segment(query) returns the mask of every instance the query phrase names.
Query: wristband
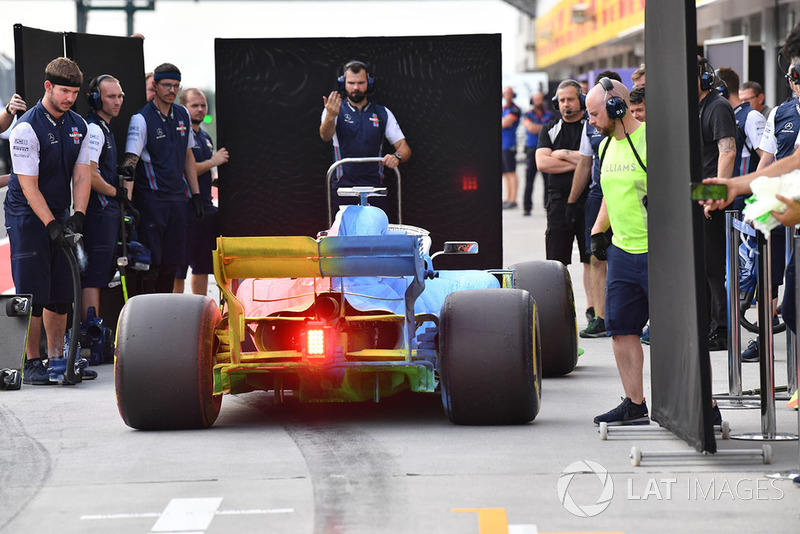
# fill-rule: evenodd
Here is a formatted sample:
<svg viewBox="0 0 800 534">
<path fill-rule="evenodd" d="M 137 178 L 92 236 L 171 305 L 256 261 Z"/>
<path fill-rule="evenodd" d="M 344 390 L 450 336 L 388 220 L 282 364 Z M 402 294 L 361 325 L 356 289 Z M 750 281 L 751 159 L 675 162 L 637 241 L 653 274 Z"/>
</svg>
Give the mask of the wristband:
<svg viewBox="0 0 800 534">
<path fill-rule="evenodd" d="M 13 113 L 9 110 L 10 102 L 5 106 L 5 110 L 7 114 L 12 115 Z"/>
</svg>

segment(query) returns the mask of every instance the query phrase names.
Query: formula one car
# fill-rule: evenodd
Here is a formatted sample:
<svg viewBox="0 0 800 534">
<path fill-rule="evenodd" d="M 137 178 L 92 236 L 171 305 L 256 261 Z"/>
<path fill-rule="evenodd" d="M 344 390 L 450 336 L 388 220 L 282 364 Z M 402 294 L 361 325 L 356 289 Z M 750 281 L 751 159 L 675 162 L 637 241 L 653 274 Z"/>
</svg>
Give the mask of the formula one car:
<svg viewBox="0 0 800 534">
<path fill-rule="evenodd" d="M 177 294 L 138 295 L 130 299 L 121 312 L 117 332 L 115 373 L 118 408 L 125 424 L 138 429 L 209 428 L 217 418 L 223 394 L 237 394 L 255 390 L 272 391 L 278 403 L 288 394 L 302 402 L 376 401 L 405 390 L 431 394 L 440 392 L 447 417 L 455 424 L 522 424 L 532 421 L 540 410 L 542 377 L 571 373 L 577 362 L 577 326 L 570 274 L 561 263 L 552 261 L 524 262 L 503 270 L 435 271 L 428 232 L 414 226 L 390 225 L 384 211 L 365 204 L 368 196 L 377 193 L 371 188 L 356 188 L 348 193 L 361 196 L 361 205 L 342 206 L 332 227 L 319 237 L 218 237 L 214 260 L 215 277 L 224 299 L 222 309 L 209 297 Z M 477 254 L 477 242 L 448 242 L 442 254 Z"/>
</svg>

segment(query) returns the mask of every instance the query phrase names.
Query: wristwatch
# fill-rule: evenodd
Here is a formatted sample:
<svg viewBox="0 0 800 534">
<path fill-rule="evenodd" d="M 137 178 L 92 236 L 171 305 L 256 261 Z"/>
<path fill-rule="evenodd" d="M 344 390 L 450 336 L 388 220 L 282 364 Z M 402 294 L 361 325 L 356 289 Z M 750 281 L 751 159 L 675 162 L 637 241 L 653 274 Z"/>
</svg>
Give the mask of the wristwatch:
<svg viewBox="0 0 800 534">
<path fill-rule="evenodd" d="M 397 152 L 396 152 L 392 155 L 397 158 L 400 163 L 402 160 L 402 156 Z"/>
</svg>

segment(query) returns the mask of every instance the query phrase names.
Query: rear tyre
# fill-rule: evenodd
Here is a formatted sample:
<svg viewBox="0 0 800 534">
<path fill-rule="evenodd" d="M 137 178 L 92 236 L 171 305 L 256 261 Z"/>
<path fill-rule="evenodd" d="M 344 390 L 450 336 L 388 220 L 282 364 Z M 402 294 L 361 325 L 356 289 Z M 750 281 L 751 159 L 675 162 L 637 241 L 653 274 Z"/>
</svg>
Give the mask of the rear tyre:
<svg viewBox="0 0 800 534">
<path fill-rule="evenodd" d="M 455 292 L 447 296 L 442 307 L 439 336 L 440 352 L 440 372 L 443 404 L 448 417 L 454 424 L 475 425 L 523 424 L 534 420 L 540 408 L 541 398 L 541 362 L 536 344 L 535 305 L 528 291 L 499 289 L 481 289 Z"/>
<path fill-rule="evenodd" d="M 141 430 L 206 428 L 213 424 L 220 410 L 221 395 L 213 395 L 214 329 L 222 318 L 214 300 L 204 296 L 176 294 L 149 294 L 132 297 L 123 308 L 119 320 L 115 365 L 115 381 L 117 402 L 120 414 L 127 425 Z"/>
<path fill-rule="evenodd" d="M 542 333 L 541 345 L 542 349 L 541 357 L 544 377 L 562 376 L 571 373 L 577 365 L 578 357 L 578 340 L 574 298 L 569 270 L 562 263 L 553 260 L 525 262 L 513 265 L 512 288 L 527 290 L 534 298 L 539 316 L 539 326 Z"/>
</svg>

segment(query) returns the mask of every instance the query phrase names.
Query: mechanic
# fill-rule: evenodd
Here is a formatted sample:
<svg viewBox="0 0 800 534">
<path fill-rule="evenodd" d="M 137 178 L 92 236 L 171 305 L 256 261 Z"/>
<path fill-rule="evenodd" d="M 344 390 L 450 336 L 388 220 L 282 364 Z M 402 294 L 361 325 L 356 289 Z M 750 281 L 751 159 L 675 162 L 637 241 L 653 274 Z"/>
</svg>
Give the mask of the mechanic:
<svg viewBox="0 0 800 534">
<path fill-rule="evenodd" d="M 148 102 L 152 101 L 155 97 L 156 92 L 153 78 L 155 73 L 149 71 L 145 76 L 146 101 Z"/>
<path fill-rule="evenodd" d="M 340 187 L 365 186 L 383 186 L 384 168 L 394 169 L 401 163 L 407 162 L 411 156 L 411 150 L 393 113 L 386 107 L 369 101 L 367 96 L 374 91 L 374 79 L 369 76 L 367 65 L 360 61 L 350 61 L 343 67 L 343 75 L 338 78 L 339 90 L 331 92 L 327 97 L 323 96 L 324 107 L 321 120 L 320 137 L 325 142 L 332 142 L 335 162 L 345 158 L 382 157 L 382 162 L 377 165 L 369 163 L 339 165 L 331 181 L 331 206 L 359 203 L 358 197 L 339 197 L 335 191 Z M 370 203 L 387 211 L 389 203 L 385 197 L 372 197 Z M 394 147 L 394 153 L 382 155 L 382 147 L 384 138 Z M 347 96 L 344 102 L 340 91 Z"/>
<path fill-rule="evenodd" d="M 586 103 L 590 123 L 605 137 L 600 146 L 601 183 L 604 195 L 597 218 L 592 229 L 591 242 L 592 254 L 599 259 L 608 261 L 608 275 L 606 289 L 606 325 L 608 333 L 612 338 L 612 346 L 625 395 L 623 402 L 617 407 L 594 418 L 595 425 L 603 422 L 614 425 L 650 424 L 643 388 L 643 351 L 639 336 L 649 317 L 647 206 L 646 140 L 645 125 L 636 120 L 629 111 L 628 91 L 621 82 L 605 78 L 588 93 Z M 613 228 L 613 236 L 609 245 L 606 234 L 609 227 Z"/>
<path fill-rule="evenodd" d="M 542 128 L 546 124 L 553 118 L 552 113 L 544 107 L 544 94 L 536 91 L 530 99 L 531 109 L 525 113 L 522 119 L 522 124 L 526 131 L 526 143 L 525 147 L 526 157 L 526 177 L 523 199 L 524 216 L 530 216 L 533 205 L 532 198 L 535 178 L 538 171 L 536 164 L 535 154 L 538 144 L 538 138 Z M 543 184 L 543 204 L 546 199 L 546 188 Z M 544 176 L 542 180 L 544 184 Z"/>
<path fill-rule="evenodd" d="M 798 94 L 800 87 L 791 81 L 791 65 L 786 79 L 792 91 L 792 98 L 772 109 L 767 119 L 760 122 L 762 133 L 760 139 L 755 146 L 760 157 L 754 170 L 752 163 L 753 157 L 744 172 L 734 173 L 735 177 L 766 168 L 777 160 L 788 156 L 794 151 L 797 138 L 797 129 L 793 125 L 800 123 L 800 115 L 797 110 Z M 780 286 L 784 278 L 786 232 L 784 227 L 780 226 L 771 231 L 771 266 L 773 309 L 775 311 Z M 741 355 L 742 362 L 759 362 L 759 339 L 750 341 Z M 748 123 L 756 123 L 759 119 L 760 113 L 748 108 L 748 102 L 742 102 L 743 109 L 749 109 Z M 744 207 L 744 197 L 740 196 L 734 201 L 732 208 L 741 211 Z M 754 249 L 757 243 L 755 237 L 748 237 L 748 242 Z M 737 126 L 739 126 L 741 111 L 737 115 Z M 740 170 L 741 165 L 734 170 Z"/>
<path fill-rule="evenodd" d="M 213 274 L 213 251 L 216 247 L 216 238 L 218 234 L 218 210 L 212 200 L 212 186 L 217 187 L 216 178 L 217 167 L 228 162 L 229 156 L 227 149 L 223 147 L 215 152 L 212 140 L 209 134 L 200 127 L 207 114 L 208 106 L 205 94 L 197 88 L 188 88 L 181 93 L 180 102 L 189 112 L 196 143 L 192 150 L 195 157 L 199 188 L 204 207 L 203 219 L 196 221 L 190 221 L 187 240 L 186 263 L 179 266 L 173 288 L 174 293 L 183 293 L 188 264 L 192 268 L 191 289 L 193 294 L 206 295 L 208 291 L 209 274 Z"/>
<path fill-rule="evenodd" d="M 646 72 L 645 65 L 643 62 L 631 75 L 631 79 L 634 87 L 645 87 Z"/>
<path fill-rule="evenodd" d="M 716 91 L 717 77 L 714 70 L 705 58 L 698 56 L 698 77 L 699 106 L 702 147 L 702 177 L 732 177 L 736 154 L 736 123 L 734 114 L 730 104 Z M 708 347 L 710 351 L 727 350 L 728 329 L 727 318 L 727 292 L 725 284 L 726 256 L 725 218 L 724 213 L 714 213 L 705 209 L 705 218 L 703 226 L 704 242 L 703 250 L 708 299 L 708 318 L 709 324 Z"/>
<path fill-rule="evenodd" d="M 591 231 L 602 203 L 602 189 L 600 185 L 600 164 L 598 148 L 604 136 L 593 126 L 587 122 L 583 125 L 579 150 L 580 156 L 574 175 L 567 205 L 567 219 L 574 221 L 577 203 L 588 184 L 589 192 L 585 202 L 584 215 L 585 220 L 584 231 L 584 247 L 589 255 L 591 250 Z M 606 333 L 604 308 L 605 304 L 605 287 L 607 263 L 591 255 L 590 259 L 588 283 L 585 282 L 588 311 L 587 319 L 589 322 L 586 329 L 579 331 L 580 337 L 587 338 L 605 337 Z M 620 76 L 616 71 L 606 70 L 598 74 L 595 80 L 595 85 L 604 77 L 622 82 Z"/>
<path fill-rule="evenodd" d="M 109 74 L 103 74 L 96 77 L 90 82 L 87 94 L 87 102 L 90 110 L 86 118 L 88 125 L 87 139 L 91 170 L 91 193 L 89 198 L 84 227 L 84 244 L 88 261 L 86 269 L 82 274 L 82 320 L 86 321 L 88 307 L 94 307 L 97 316 L 101 318 L 100 300 L 101 288 L 107 287 L 113 276 L 116 264 L 116 249 L 121 223 L 120 203 L 129 199 L 128 188 L 120 186 L 117 171 L 117 147 L 115 137 L 110 127 L 111 120 L 118 116 L 124 99 L 124 93 L 118 80 Z"/>
<path fill-rule="evenodd" d="M 740 99 L 744 102 L 748 102 L 752 108 L 759 112 L 766 117 L 770 115 L 771 108 L 765 104 L 765 96 L 761 84 L 755 81 L 747 81 L 742 84 L 739 94 Z"/>
<path fill-rule="evenodd" d="M 174 103 L 180 89 L 181 73 L 175 65 L 165 62 L 154 69 L 155 98 L 132 116 L 129 126 L 123 166 L 136 167 L 133 194 L 134 206 L 139 212 L 138 236 L 143 245 L 150 250 L 152 261 L 150 268 L 142 278 L 141 293 L 172 293 L 177 267 L 185 262 L 187 223 L 186 203 L 189 196 L 195 218 L 202 219 L 204 208 L 199 189 L 193 152 L 194 136 L 188 112 L 185 107 Z"/>
<path fill-rule="evenodd" d="M 502 204 L 502 209 L 513 209 L 517 207 L 516 201 L 518 185 L 518 180 L 516 168 L 517 138 L 516 134 L 522 113 L 520 109 L 515 103 L 516 94 L 511 87 L 505 87 L 502 94 L 505 104 L 502 109 L 501 122 L 502 162 L 502 173 L 505 189 L 505 199 Z"/>
<path fill-rule="evenodd" d="M 584 265 L 584 287 L 588 287 L 589 273 L 589 255 L 581 243 L 583 239 L 584 229 L 584 208 L 589 189 L 585 187 L 576 203 L 574 220 L 567 220 L 567 203 L 572 185 L 574 171 L 580 159 L 579 146 L 585 118 L 583 97 L 580 84 L 576 80 L 566 79 L 559 84 L 556 95 L 561 118 L 552 120 L 542 128 L 536 153 L 536 161 L 538 169 L 545 174 L 545 181 L 547 188 L 546 210 L 547 222 L 545 241 L 547 259 L 561 261 L 565 266 L 571 263 L 573 240 L 579 243 L 580 260 Z"/>
<path fill-rule="evenodd" d="M 646 122 L 645 99 L 645 85 L 637 85 L 632 88 L 630 92 L 630 110 L 634 117 L 640 122 Z"/>
<path fill-rule="evenodd" d="M 20 294 L 32 294 L 32 314 L 26 348 L 26 360 L 23 373 L 23 383 L 37 385 L 50 384 L 47 369 L 40 359 L 39 346 L 43 324 L 46 333 L 49 358 L 58 357 L 62 354 L 69 306 L 74 300 L 72 277 L 65 250 L 69 246 L 65 238 L 65 230 L 81 234 L 90 190 L 89 144 L 84 142 L 88 127 L 84 119 L 70 109 L 77 98 L 84 76 L 76 63 L 62 56 L 48 63 L 45 70 L 44 94 L 41 100 L 21 117 L 11 133 L 12 163 L 13 167 L 4 204 L 6 225 L 9 237 L 12 274 L 16 289 Z M 84 380 L 96 377 L 96 372 L 86 369 L 83 375 Z M 70 202 L 75 212 L 70 215 Z"/>
</svg>

